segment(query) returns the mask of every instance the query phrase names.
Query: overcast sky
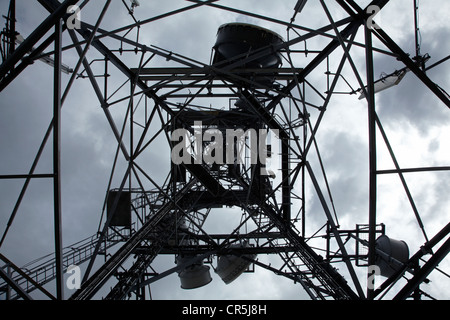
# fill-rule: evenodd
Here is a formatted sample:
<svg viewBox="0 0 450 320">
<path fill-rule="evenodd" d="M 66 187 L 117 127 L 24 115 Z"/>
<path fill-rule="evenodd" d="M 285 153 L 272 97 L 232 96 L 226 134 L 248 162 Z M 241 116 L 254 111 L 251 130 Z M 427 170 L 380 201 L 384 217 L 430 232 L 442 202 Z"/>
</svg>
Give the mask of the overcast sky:
<svg viewBox="0 0 450 320">
<path fill-rule="evenodd" d="M 117 143 L 88 79 L 78 79 L 68 97 L 62 113 L 62 171 L 63 245 L 68 246 L 97 232 Z M 354 228 L 356 223 L 368 223 L 368 165 L 367 104 L 356 95 L 334 95 L 317 136 L 340 224 L 343 229 Z M 401 167 L 449 166 L 450 113 L 448 108 L 438 99 L 410 72 L 399 85 L 376 95 L 377 110 Z M 0 93 L 0 174 L 23 174 L 28 172 L 52 116 L 52 67 L 37 61 L 25 70 L 13 83 Z M 251 17 L 207 7 L 203 7 L 149 24 L 141 29 L 139 41 L 147 46 L 154 45 L 209 65 L 218 26 L 229 22 L 246 22 L 269 28 L 286 38 L 286 27 Z M 33 180 L 0 252 L 20 266 L 53 251 L 53 208 L 51 180 Z M 178 276 L 174 274 L 152 285 L 152 294 L 154 299 L 308 299 L 300 285 L 257 267 L 254 273 L 245 274 L 228 286 L 212 271 L 213 282 L 202 288 L 187 291 L 180 288 Z M 387 236 L 406 241 L 412 255 L 425 242 L 397 175 L 379 176 L 377 222 L 385 223 Z M 448 196 L 450 172 L 405 174 L 406 179 L 430 238 L 450 221 L 450 201 Z M 450 9 L 449 1 L 420 2 L 421 50 L 431 56 L 429 64 L 436 62 L 450 54 L 448 13 Z M 399 0 L 390 2 L 375 20 L 408 54 L 414 55 L 414 33 L 412 0 Z M 289 22 L 297 0 L 272 1 L 268 0 L 223 0 L 218 3 Z M 26 38 L 48 14 L 37 2 L 18 0 L 17 5 L 17 30 Z M 2 235 L 23 184 L 22 180 L 0 180 L 0 231 Z M 140 158 L 150 176 L 161 183 L 166 178 L 171 156 L 161 151 L 167 149 L 162 138 L 160 150 L 152 149 Z M 152 1 L 141 0 L 135 13 L 136 19 L 142 20 L 191 4 L 180 0 Z M 241 209 L 219 210 L 205 225 L 208 232 L 231 232 L 241 218 Z M 294 23 L 313 29 L 326 25 L 328 21 L 319 1 L 310 0 Z M 309 184 L 307 191 L 307 235 L 318 229 L 325 219 L 320 203 Z M 101 27 L 109 31 L 133 23 L 121 1 L 113 1 Z M 422 287 L 424 291 L 441 298 L 450 298 L 450 280 L 434 271 L 430 276 L 431 283 Z M 375 53 L 375 76 L 404 68 L 395 58 Z M 428 76 L 450 93 L 450 61 L 427 72 Z M 348 62 L 342 73 L 352 88 L 340 79 L 336 91 L 348 92 L 360 87 Z M 94 25 L 104 1 L 92 1 L 81 13 L 82 20 Z M 35 172 L 48 174 L 52 169 L 51 138 Z M 379 135 L 378 167 L 382 169 L 395 168 Z M 365 82 L 364 48 L 353 48 L 351 55 Z M 324 89 L 326 65 L 322 64 L 307 79 Z M 127 79 L 111 66 L 110 94 Z M 162 257 L 155 260 L 155 270 L 162 271 L 174 266 L 174 257 Z M 331 40 L 321 37 L 308 40 L 308 50 L 321 50 Z M 74 68 L 77 61 L 76 51 L 70 50 L 63 55 L 63 63 Z M 128 101 L 110 108 L 119 125 Z M 140 55 L 128 54 L 121 56 L 131 69 L 138 66 Z M 314 56 L 295 55 L 294 66 L 300 68 L 305 66 Z M 122 158 L 112 186 L 118 188 L 124 172 Z M 335 21 L 345 17 L 345 13 L 335 5 L 329 5 Z M 335 71 L 342 56 L 341 49 L 330 60 L 331 72 Z M 149 66 L 168 66 L 164 59 L 154 58 Z M 103 74 L 103 63 L 95 63 L 91 66 L 97 75 Z M 0 13 L 7 15 L 8 1 L 0 0 Z M 261 261 L 281 264 L 278 258 L 260 256 Z M 316 155 L 311 151 L 311 164 L 320 173 Z M 439 265 L 446 273 L 450 271 L 449 258 Z M 102 58 L 92 47 L 88 59 Z M 365 286 L 365 268 L 356 270 Z M 125 90 L 119 91 L 117 98 L 129 94 L 129 83 Z M 105 41 L 113 49 L 119 49 L 119 42 Z M 362 28 L 355 40 L 363 42 Z M 310 102 L 317 103 L 318 99 L 312 93 Z M 64 74 L 63 89 L 70 77 Z M 71 44 L 66 33 L 63 44 Z M 362 7 L 371 1 L 357 1 Z M 385 50 L 376 40 L 373 45 Z M 318 115 L 312 110 L 312 122 Z"/>
</svg>

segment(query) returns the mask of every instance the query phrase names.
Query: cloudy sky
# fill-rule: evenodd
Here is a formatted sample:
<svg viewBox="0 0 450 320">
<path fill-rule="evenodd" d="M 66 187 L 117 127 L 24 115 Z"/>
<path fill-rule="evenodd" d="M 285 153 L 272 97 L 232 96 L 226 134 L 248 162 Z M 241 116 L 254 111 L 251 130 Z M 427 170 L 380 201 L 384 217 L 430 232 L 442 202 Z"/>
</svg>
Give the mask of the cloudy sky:
<svg viewBox="0 0 450 320">
<path fill-rule="evenodd" d="M 117 144 L 88 79 L 78 79 L 69 94 L 62 113 L 62 185 L 63 245 L 68 246 L 97 232 Z M 332 98 L 317 136 L 317 140 L 341 227 L 348 230 L 368 220 L 368 165 L 367 104 L 356 95 L 336 94 Z M 408 168 L 449 165 L 450 111 L 411 72 L 399 85 L 376 95 L 377 111 L 401 167 Z M 0 94 L 0 174 L 22 174 L 28 172 L 52 116 L 52 67 L 36 61 Z M 140 29 L 139 42 L 148 46 L 152 45 L 209 64 L 217 30 L 220 25 L 230 22 L 246 22 L 269 28 L 287 39 L 286 27 L 256 18 L 208 7 L 203 7 L 150 23 Z M 32 180 L 0 252 L 20 266 L 53 251 L 53 208 L 51 180 Z M 230 285 L 226 285 L 212 271 L 213 282 L 199 289 L 187 291 L 181 289 L 178 277 L 174 274 L 152 285 L 152 296 L 156 299 L 308 299 L 298 284 L 257 267 L 254 273 L 245 274 Z M 385 224 L 387 236 L 407 241 L 411 253 L 415 253 L 425 241 L 397 175 L 382 175 L 378 179 L 377 222 Z M 448 195 L 450 172 L 404 174 L 429 238 L 450 221 L 450 201 Z M 431 56 L 429 64 L 436 62 L 450 54 L 450 26 L 446 12 L 450 12 L 450 2 L 441 0 L 420 3 L 421 51 Z M 413 7 L 410 0 L 390 1 L 375 20 L 408 54 L 414 55 Z M 296 0 L 272 1 L 268 0 L 221 0 L 219 4 L 290 22 Z M 163 138 L 150 150 L 141 156 L 140 162 L 155 181 L 162 182 L 167 174 L 171 159 Z M 17 30 L 26 38 L 48 14 L 37 2 L 18 0 L 17 5 Z M 0 233 L 4 230 L 23 184 L 22 180 L 0 180 Z M 208 233 L 231 232 L 241 219 L 241 209 L 218 210 L 204 225 Z M 151 1 L 142 0 L 134 15 L 138 21 L 192 4 L 182 0 Z M 306 236 L 311 235 L 323 224 L 325 217 L 320 203 L 308 181 L 307 186 Z M 311 0 L 296 18 L 295 23 L 315 30 L 329 23 L 319 1 Z M 113 1 L 100 28 L 111 30 L 134 23 L 121 1 Z M 431 283 L 421 289 L 438 298 L 450 298 L 450 280 L 435 271 L 430 276 Z M 375 54 L 375 77 L 401 69 L 403 65 L 390 55 Z M 450 93 L 450 61 L 428 71 L 428 76 Z M 360 87 L 348 62 L 335 90 L 348 93 Z M 103 1 L 91 1 L 81 13 L 82 20 L 94 25 L 101 10 Z M 308 78 L 323 94 L 326 89 L 326 64 L 321 64 Z M 378 165 L 381 170 L 395 168 L 379 134 Z M 52 169 L 52 150 L 49 142 L 35 173 L 49 173 Z M 364 48 L 353 47 L 351 53 L 361 77 L 365 80 Z M 127 79 L 110 65 L 109 95 L 121 86 Z M 111 106 L 111 112 L 117 123 L 121 124 L 128 101 Z M 173 267 L 174 257 L 158 257 L 154 268 L 160 272 Z M 330 40 L 325 37 L 316 37 L 307 42 L 308 50 L 321 50 Z M 78 60 L 74 49 L 63 52 L 63 63 L 74 68 Z M 121 58 L 131 69 L 138 66 L 140 55 L 125 53 Z M 121 157 L 113 181 L 113 187 L 118 187 L 123 176 L 125 160 Z M 305 66 L 315 55 L 296 54 L 293 63 L 298 68 Z M 323 187 L 323 180 L 315 151 L 311 150 L 310 161 Z M 328 1 L 334 21 L 347 16 L 339 7 Z M 342 49 L 330 57 L 330 71 L 335 72 L 342 56 Z M 104 74 L 103 62 L 94 62 L 91 67 L 96 75 Z M 148 66 L 170 66 L 165 59 L 155 58 Z M 127 83 L 112 100 L 130 95 Z M 121 44 L 116 41 L 104 40 L 112 50 L 118 50 Z M 8 1 L 0 0 L 0 13 L 7 15 Z M 308 93 L 308 102 L 321 104 L 317 94 Z M 93 47 L 88 55 L 89 60 L 102 59 Z M 261 261 L 280 264 L 277 258 L 260 256 Z M 359 268 L 357 273 L 365 287 L 365 269 Z M 448 273 L 450 266 L 448 258 L 439 266 Z M 313 107 L 310 111 L 313 125 L 318 113 Z M 364 42 L 363 34 L 360 29 L 355 41 Z M 68 74 L 63 76 L 63 89 L 69 78 Z M 70 38 L 65 34 L 64 45 L 70 44 Z M 132 39 L 137 35 L 134 29 L 128 36 Z M 363 7 L 370 1 L 356 1 Z M 373 45 L 385 50 L 376 40 Z M 227 106 L 228 101 L 213 102 Z M 208 106 L 210 102 L 201 99 L 203 105 Z M 300 44 L 294 48 L 301 50 L 305 45 Z M 103 79 L 98 77 L 99 84 L 103 87 Z"/>
</svg>

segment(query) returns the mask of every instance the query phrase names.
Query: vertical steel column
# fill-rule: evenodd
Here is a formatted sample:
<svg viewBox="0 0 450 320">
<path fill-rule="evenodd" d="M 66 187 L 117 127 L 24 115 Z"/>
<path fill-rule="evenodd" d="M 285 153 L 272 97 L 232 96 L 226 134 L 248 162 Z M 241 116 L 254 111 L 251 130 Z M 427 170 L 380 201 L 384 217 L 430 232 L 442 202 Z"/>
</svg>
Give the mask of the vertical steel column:
<svg viewBox="0 0 450 320">
<path fill-rule="evenodd" d="M 62 254 L 61 213 L 61 172 L 60 168 L 61 134 L 61 82 L 62 28 L 62 19 L 59 19 L 55 24 L 55 42 L 54 75 L 53 118 L 53 152 L 54 198 L 54 225 L 55 247 L 56 275 L 56 296 L 58 300 L 63 300 L 63 275 Z"/>
<path fill-rule="evenodd" d="M 284 133 L 283 137 L 281 149 L 282 157 L 282 199 L 282 209 L 283 217 L 286 223 L 289 224 L 291 219 L 291 201 L 290 194 L 291 190 L 290 175 L 289 171 L 290 167 L 289 152 L 289 135 Z"/>
<path fill-rule="evenodd" d="M 6 300 L 9 301 L 11 300 L 11 287 L 8 283 L 6 294 Z M 11 276 L 11 268 L 10 264 L 7 264 L 7 268 L 6 273 L 7 271 L 8 276 Z"/>
<path fill-rule="evenodd" d="M 377 189 L 377 181 L 376 144 L 376 115 L 375 106 L 374 83 L 374 74 L 372 42 L 372 35 L 371 28 L 366 25 L 365 28 L 366 54 L 367 87 L 368 115 L 369 141 L 369 232 L 368 265 L 375 265 L 376 252 L 375 250 L 376 224 L 376 211 Z M 367 295 L 368 299 L 373 299 L 374 295 L 374 290 L 368 286 L 367 291 Z"/>
<path fill-rule="evenodd" d="M 414 18 L 415 36 L 415 44 L 416 58 L 419 58 L 420 54 L 419 32 L 419 28 L 418 23 L 419 23 L 418 18 L 418 4 L 417 0 L 413 0 L 414 2 Z"/>
<path fill-rule="evenodd" d="M 8 55 L 12 54 L 15 50 L 16 29 L 16 2 L 15 0 L 11 0 L 10 2 L 10 6 L 9 11 L 10 9 L 9 16 L 10 40 L 10 44 L 9 51 Z"/>
</svg>

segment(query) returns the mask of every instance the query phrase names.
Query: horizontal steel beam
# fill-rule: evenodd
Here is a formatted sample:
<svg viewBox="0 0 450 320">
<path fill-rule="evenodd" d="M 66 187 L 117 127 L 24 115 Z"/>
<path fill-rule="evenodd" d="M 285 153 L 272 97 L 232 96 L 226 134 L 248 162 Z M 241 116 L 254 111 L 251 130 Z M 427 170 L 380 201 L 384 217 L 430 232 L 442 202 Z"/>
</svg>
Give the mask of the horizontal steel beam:
<svg viewBox="0 0 450 320">
<path fill-rule="evenodd" d="M 225 77 L 218 75 L 212 75 L 208 78 L 205 78 L 205 76 L 195 75 L 178 75 L 180 76 L 172 75 L 162 75 L 158 74 L 156 75 L 149 75 L 139 76 L 140 80 L 145 81 L 159 81 L 170 80 L 172 77 L 172 81 L 201 81 L 216 80 L 220 80 L 229 81 L 229 79 Z M 297 75 L 293 74 L 274 74 L 273 79 L 276 81 L 293 81 Z M 268 77 L 272 76 L 271 74 L 264 75 L 262 74 L 254 74 L 257 75 L 251 79 L 256 82 L 264 80 Z M 182 86 L 181 84 L 178 86 Z"/>
<path fill-rule="evenodd" d="M 54 176 L 54 174 L 17 174 L 15 175 L 0 175 L 0 180 L 4 180 L 21 179 L 38 178 L 42 179 L 43 178 L 53 178 Z"/>
<path fill-rule="evenodd" d="M 405 173 L 425 172 L 444 171 L 450 171 L 450 166 L 441 166 L 439 167 L 430 167 L 410 168 L 399 169 L 379 170 L 375 172 L 378 174 L 386 174 Z"/>
<path fill-rule="evenodd" d="M 237 256 L 249 254 L 276 254 L 280 252 L 295 252 L 299 249 L 297 247 L 290 245 L 286 246 L 270 247 L 257 247 L 235 248 L 224 248 L 218 250 L 206 245 L 200 245 L 198 246 L 167 246 L 163 247 L 159 254 L 173 255 L 174 254 L 184 254 L 189 255 L 193 254 L 196 255 L 200 254 L 204 254 L 212 250 L 216 251 L 217 255 L 235 255 Z M 140 254 L 145 254 L 151 247 L 142 246 L 135 249 L 133 253 Z"/>
<path fill-rule="evenodd" d="M 227 80 L 226 75 L 222 75 L 219 69 L 212 70 L 209 66 L 204 68 L 144 68 L 140 70 L 134 68 L 130 70 L 135 73 L 139 73 L 139 78 L 144 81 L 157 81 L 168 80 L 172 77 L 177 81 L 181 79 L 184 80 L 198 81 L 205 80 Z M 297 75 L 304 69 L 300 68 L 282 68 L 256 69 L 240 68 L 238 69 L 226 70 L 226 74 L 247 74 L 252 76 L 256 82 L 267 77 L 273 77 L 274 80 L 279 81 L 287 80 L 289 81 L 293 81 Z"/>
<path fill-rule="evenodd" d="M 188 68 L 184 67 L 180 68 L 174 67 L 157 67 L 153 68 L 140 68 L 142 69 L 134 68 L 129 69 L 134 73 L 139 73 L 140 76 L 145 75 L 188 75 L 214 75 L 215 73 L 210 67 L 200 68 Z M 234 73 L 242 73 L 265 74 L 287 74 L 298 73 L 302 71 L 302 68 L 267 68 L 263 69 L 249 68 L 239 68 L 237 69 L 227 70 L 227 72 Z"/>
</svg>

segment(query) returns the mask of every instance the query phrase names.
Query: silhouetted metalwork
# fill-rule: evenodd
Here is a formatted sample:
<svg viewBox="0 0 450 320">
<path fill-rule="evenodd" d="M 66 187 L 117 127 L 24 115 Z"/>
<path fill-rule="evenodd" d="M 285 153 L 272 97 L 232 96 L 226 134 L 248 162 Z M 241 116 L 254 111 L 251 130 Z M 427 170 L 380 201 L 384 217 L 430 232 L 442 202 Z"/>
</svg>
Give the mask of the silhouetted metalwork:
<svg viewBox="0 0 450 320">
<path fill-rule="evenodd" d="M 380 28 L 367 25 L 372 17 L 371 5 L 383 10 L 389 0 L 375 0 L 365 9 L 352 0 L 337 0 L 332 3 L 347 12 L 347 17 L 335 22 L 324 0 L 314 4 L 322 7 L 329 20 L 324 27 L 314 30 L 294 23 L 296 17 L 308 9 L 308 1 L 298 1 L 289 22 L 222 5 L 219 0 L 190 1 L 188 6 L 138 22 L 133 14 L 140 9 L 134 1 L 130 6 L 123 2 L 135 22 L 117 30 L 104 30 L 100 26 L 112 1 L 104 1 L 103 9 L 94 25 L 82 20 L 79 28 L 68 28 L 68 18 L 74 18 L 70 6 L 79 4 L 81 11 L 90 1 L 38 0 L 50 15 L 16 48 L 15 1 L 11 1 L 6 30 L 2 33 L 3 49 L 0 70 L 0 90 L 6 89 L 33 61 L 45 58 L 54 64 L 54 114 L 32 166 L 27 174 L 0 175 L 1 180 L 25 179 L 24 184 L 1 239 L 0 248 L 5 240 L 31 179 L 54 179 L 55 253 L 33 262 L 21 269 L 2 255 L 0 292 L 8 299 L 31 299 L 31 292 L 38 290 L 51 298 L 63 299 L 63 271 L 70 265 L 87 264 L 81 288 L 69 298 L 74 300 L 95 299 L 101 296 L 106 299 L 149 298 L 151 284 L 171 274 L 178 273 L 182 288 L 191 289 L 211 283 L 211 265 L 226 284 L 230 283 L 245 272 L 252 272 L 255 267 L 264 268 L 299 283 L 311 299 L 374 299 L 386 293 L 407 271 L 412 273 L 411 281 L 395 295 L 400 299 L 422 296 L 419 286 L 449 251 L 448 240 L 437 250 L 433 248 L 450 233 L 448 225 L 429 240 L 404 177 L 405 172 L 448 171 L 450 167 L 400 168 L 375 109 L 375 93 L 399 82 L 399 78 L 385 86 L 385 77 L 380 88 L 374 78 L 373 55 L 375 51 L 394 56 L 405 64 L 404 73 L 411 71 L 445 106 L 450 107 L 449 95 L 426 75 L 428 56 L 421 54 L 418 42 L 417 3 L 415 3 L 416 56 L 412 59 Z M 105 201 L 102 224 L 97 234 L 65 248 L 61 247 L 60 141 L 61 129 L 61 109 L 76 78 L 87 79 L 93 88 L 117 143 L 117 153 L 112 165 L 115 169 L 121 159 L 127 163 L 120 185 L 111 185 L 113 170 Z M 353 230 L 341 230 L 315 136 L 332 97 L 338 94 L 336 88 L 345 64 L 351 65 L 360 89 L 352 89 L 348 94 L 360 93 L 368 102 L 369 144 L 369 201 L 368 223 L 363 221 Z M 287 40 L 270 29 L 243 23 L 229 23 L 218 27 L 216 43 L 212 43 L 211 63 L 207 64 L 171 51 L 139 42 L 140 27 L 201 7 L 230 12 L 287 28 Z M 422 250 L 411 255 L 406 243 L 386 237 L 384 225 L 377 221 L 377 177 L 381 174 L 398 174 L 425 238 Z M 231 233 L 213 235 L 203 227 L 211 212 L 229 207 L 242 208 L 242 220 Z M 161 181 L 155 178 L 155 168 L 139 161 L 142 157 L 177 150 L 177 145 L 182 146 L 184 162 L 168 164 L 166 178 Z M 307 178 L 322 207 L 326 223 L 311 234 L 307 232 L 305 182 Z M 377 288 L 364 289 L 355 267 L 379 266 L 387 280 Z M 51 132 L 53 136 L 54 172 L 46 174 L 35 174 L 35 170 Z M 395 165 L 394 170 L 379 170 L 377 166 L 377 128 L 381 134 Z M 327 63 L 326 92 L 322 93 L 308 78 L 322 64 Z M 360 75 L 350 53 L 352 47 L 365 47 L 366 80 Z M 112 78 L 111 68 L 131 87 L 126 97 L 116 99 L 112 91 L 118 89 Z M 176 264 L 159 273 L 151 266 L 158 255 L 174 255 Z M 75 51 L 79 59 L 73 70 L 62 64 L 61 49 Z M 113 105 L 127 101 L 128 106 L 122 124 L 115 121 Z M 263 254 L 277 256 L 281 262 L 279 266 L 263 263 L 257 256 Z M 308 159 L 312 149 L 316 151 L 322 169 L 316 172 Z M 306 49 L 306 40 L 320 38 L 324 45 L 314 50 Z M 67 87 L 61 92 L 61 71 L 71 74 Z M 301 66 L 293 62 L 297 55 L 314 56 Z M 56 294 L 49 293 L 43 286 L 56 278 Z M 186 136 L 176 141 L 170 138 L 174 130 L 185 130 Z M 129 63 L 124 57 L 129 53 L 141 58 L 138 65 Z M 103 63 L 104 74 L 94 74 L 93 63 Z M 61 33 L 67 34 L 73 43 L 63 48 Z M 155 57 L 164 58 L 164 66 L 149 66 Z M 328 61 L 339 57 L 337 69 L 331 72 Z M 387 49 L 373 48 L 373 38 L 380 40 Z M 364 43 L 355 42 L 356 33 L 363 29 Z M 93 266 L 100 254 L 106 258 L 100 267 Z M 279 166 L 272 172 L 267 161 L 279 162 Z M 116 279 L 112 289 L 105 288 L 105 282 Z M 114 41 L 121 46 L 116 51 L 106 40 Z M 88 49 L 97 53 L 97 58 L 89 58 Z M 326 239 L 320 249 L 314 240 Z M 419 262 L 426 254 L 428 259 L 421 267 Z M 168 147 L 160 151 L 162 138 Z M 334 266 L 339 262 L 346 275 Z M 313 92 L 314 99 L 308 100 L 309 91 Z M 350 240 L 356 244 L 351 248 L 347 245 Z"/>
</svg>

